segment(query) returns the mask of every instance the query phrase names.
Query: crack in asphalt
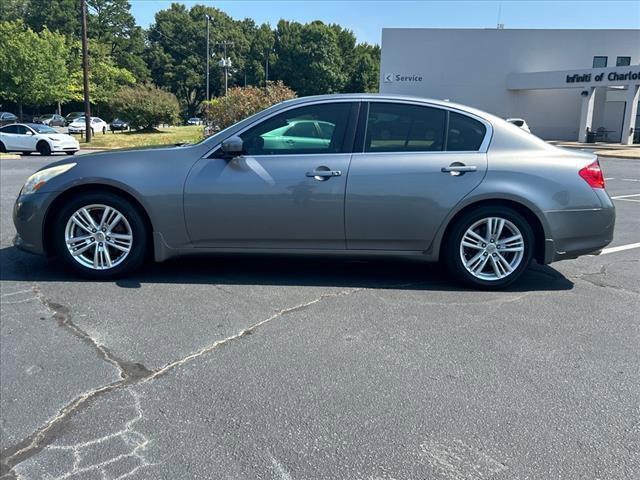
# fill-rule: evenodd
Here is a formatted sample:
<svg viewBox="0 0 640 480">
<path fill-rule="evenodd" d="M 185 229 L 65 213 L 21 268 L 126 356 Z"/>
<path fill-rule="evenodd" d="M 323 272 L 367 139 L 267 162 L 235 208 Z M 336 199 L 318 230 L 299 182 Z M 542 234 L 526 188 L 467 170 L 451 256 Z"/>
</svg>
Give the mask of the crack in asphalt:
<svg viewBox="0 0 640 480">
<path fill-rule="evenodd" d="M 51 312 L 53 317 L 61 327 L 65 328 L 88 345 L 95 350 L 99 357 L 119 370 L 121 378 L 126 381 L 132 381 L 149 376 L 152 372 L 143 365 L 139 363 L 129 362 L 119 358 L 113 354 L 110 350 L 73 322 L 69 308 L 63 305 L 53 302 L 45 296 L 38 284 L 33 284 L 32 289 L 38 300 Z"/>
<path fill-rule="evenodd" d="M 54 441 L 58 433 L 71 415 L 98 397 L 115 390 L 137 384 L 145 383 L 161 376 L 176 368 L 202 356 L 225 344 L 251 334 L 260 327 L 280 317 L 305 309 L 326 299 L 350 295 L 366 289 L 362 288 L 349 289 L 327 294 L 323 294 L 309 301 L 279 310 L 267 318 L 257 322 L 233 335 L 217 341 L 208 346 L 155 370 L 150 371 L 140 364 L 130 364 L 117 358 L 103 345 L 98 342 L 72 322 L 68 308 L 50 301 L 35 283 L 32 289 L 38 298 L 52 313 L 55 319 L 64 327 L 87 343 L 106 361 L 120 370 L 122 379 L 87 391 L 65 406 L 39 429 L 14 446 L 6 448 L 0 455 L 0 480 L 16 479 L 14 467 L 38 453 Z M 132 369 L 130 365 L 139 366 Z"/>
<path fill-rule="evenodd" d="M 608 274 L 608 269 L 613 265 L 620 263 L 638 263 L 640 260 L 625 260 L 602 265 L 599 271 L 595 272 L 587 272 L 574 275 L 573 278 L 582 280 L 595 286 L 603 288 L 609 288 L 623 292 L 634 294 L 640 294 L 640 291 L 627 288 L 621 286 L 608 283 L 604 281 Z"/>
</svg>

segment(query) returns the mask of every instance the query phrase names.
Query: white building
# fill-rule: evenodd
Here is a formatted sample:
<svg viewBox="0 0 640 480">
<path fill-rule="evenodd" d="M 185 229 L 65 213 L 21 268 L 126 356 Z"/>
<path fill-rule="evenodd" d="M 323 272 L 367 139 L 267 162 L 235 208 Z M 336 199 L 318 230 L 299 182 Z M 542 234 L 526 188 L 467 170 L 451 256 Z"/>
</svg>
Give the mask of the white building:
<svg viewBox="0 0 640 480">
<path fill-rule="evenodd" d="M 634 137 L 637 143 L 640 130 L 638 111 L 640 76 L 640 30 L 521 30 L 499 29 L 427 29 L 387 28 L 382 30 L 382 48 L 380 92 L 413 95 L 438 99 L 445 99 L 479 108 L 505 118 L 514 117 L 524 118 L 534 134 L 549 140 L 586 140 L 587 131 L 597 132 L 598 141 L 631 143 Z"/>
</svg>

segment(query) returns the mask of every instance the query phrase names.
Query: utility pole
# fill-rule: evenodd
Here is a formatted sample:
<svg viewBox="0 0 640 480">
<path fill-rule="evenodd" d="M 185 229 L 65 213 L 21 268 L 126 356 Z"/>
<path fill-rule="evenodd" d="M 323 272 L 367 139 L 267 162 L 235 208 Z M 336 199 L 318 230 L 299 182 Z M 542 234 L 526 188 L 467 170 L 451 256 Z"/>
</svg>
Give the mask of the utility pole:
<svg viewBox="0 0 640 480">
<path fill-rule="evenodd" d="M 88 52 L 87 29 L 87 23 L 86 0 L 80 0 L 82 32 L 82 57 L 83 79 L 85 127 L 85 139 L 87 143 L 91 142 L 92 135 L 91 128 L 91 115 L 89 93 L 89 73 Z"/>
<path fill-rule="evenodd" d="M 210 71 L 210 34 L 209 36 L 210 28 L 210 23 L 211 17 L 207 14 L 205 14 L 206 20 L 206 80 L 206 101 L 210 100 L 210 83 L 209 79 Z"/>
</svg>

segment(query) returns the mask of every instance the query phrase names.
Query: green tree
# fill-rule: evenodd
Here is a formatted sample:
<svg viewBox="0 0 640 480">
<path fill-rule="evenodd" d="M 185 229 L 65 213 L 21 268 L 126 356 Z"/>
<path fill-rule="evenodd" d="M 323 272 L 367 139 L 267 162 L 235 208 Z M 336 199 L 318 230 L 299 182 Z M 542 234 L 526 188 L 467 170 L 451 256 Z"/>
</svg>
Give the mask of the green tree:
<svg viewBox="0 0 640 480">
<path fill-rule="evenodd" d="M 350 65 L 349 66 L 349 80 L 344 89 L 345 92 L 378 92 L 379 88 L 380 62 L 380 47 L 377 45 L 370 45 L 365 43 L 355 46 L 353 51 Z"/>
<path fill-rule="evenodd" d="M 150 85 L 139 85 L 131 87 L 125 87 L 119 90 L 118 94 L 113 101 L 113 109 L 118 112 L 118 116 L 130 123 L 133 128 L 138 128 L 151 130 L 158 125 L 164 123 L 172 124 L 178 121 L 180 108 L 177 98 L 171 93 Z"/>
<path fill-rule="evenodd" d="M 130 12 L 130 4 L 128 0 L 88 0 L 88 32 L 90 37 L 106 47 L 116 66 L 127 69 L 139 80 L 149 79 L 149 71 L 143 57 L 145 47 L 143 30 L 135 24 L 135 19 Z"/>
<path fill-rule="evenodd" d="M 134 84 L 136 80 L 132 73 L 126 69 L 117 66 L 110 55 L 108 46 L 91 39 L 89 45 L 89 86 L 91 103 L 103 106 L 110 104 L 117 95 L 120 88 Z M 70 98 L 80 102 L 83 98 L 83 77 L 80 50 L 80 41 L 75 41 L 73 48 L 73 52 L 71 56 L 70 93 Z"/>
<path fill-rule="evenodd" d="M 63 35 L 44 29 L 39 33 L 25 27 L 21 21 L 13 22 L 0 22 L 0 63 L 1 67 L 0 82 L 0 96 L 17 103 L 21 117 L 23 104 L 32 105 L 49 104 L 66 101 L 70 98 L 69 85 L 69 79 L 66 61 L 69 55 L 69 48 Z"/>
<path fill-rule="evenodd" d="M 347 63 L 344 54 L 345 36 L 332 27 L 318 21 L 303 25 L 299 23 L 280 20 L 277 27 L 275 47 L 277 55 L 277 62 L 274 69 L 278 79 L 283 80 L 301 95 L 308 95 L 338 92 L 342 91 L 348 80 L 348 73 L 345 67 Z"/>
<path fill-rule="evenodd" d="M 79 0 L 17 0 L 18 3 L 22 4 L 20 11 L 15 13 L 22 15 L 13 19 L 22 19 L 33 30 L 38 32 L 44 29 L 44 28 L 73 37 L 79 37 L 81 32 L 79 4 Z M 2 0 L 1 4 L 6 1 L 13 2 L 16 0 Z"/>
</svg>

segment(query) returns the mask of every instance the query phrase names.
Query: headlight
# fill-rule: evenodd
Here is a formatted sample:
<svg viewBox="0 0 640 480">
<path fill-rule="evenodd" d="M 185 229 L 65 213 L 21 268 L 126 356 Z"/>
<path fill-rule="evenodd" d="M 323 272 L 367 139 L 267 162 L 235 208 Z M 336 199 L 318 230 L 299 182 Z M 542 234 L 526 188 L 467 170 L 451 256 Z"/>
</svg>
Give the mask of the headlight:
<svg viewBox="0 0 640 480">
<path fill-rule="evenodd" d="M 59 138 L 53 137 L 47 137 L 54 142 L 60 142 L 61 140 Z"/>
<path fill-rule="evenodd" d="M 35 173 L 28 178 L 21 190 L 20 195 L 25 195 L 35 193 L 51 179 L 69 170 L 74 167 L 77 163 L 71 163 L 48 168 Z"/>
</svg>

